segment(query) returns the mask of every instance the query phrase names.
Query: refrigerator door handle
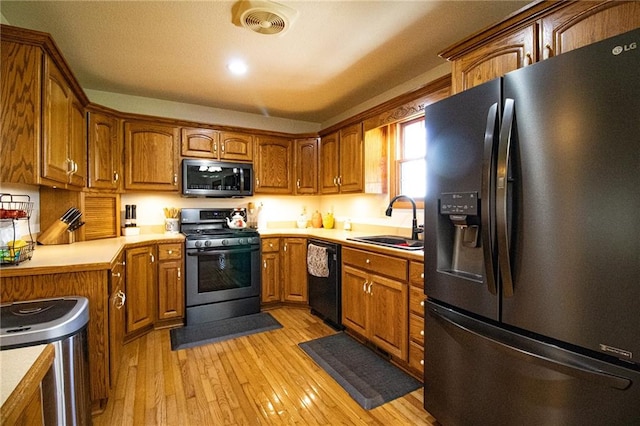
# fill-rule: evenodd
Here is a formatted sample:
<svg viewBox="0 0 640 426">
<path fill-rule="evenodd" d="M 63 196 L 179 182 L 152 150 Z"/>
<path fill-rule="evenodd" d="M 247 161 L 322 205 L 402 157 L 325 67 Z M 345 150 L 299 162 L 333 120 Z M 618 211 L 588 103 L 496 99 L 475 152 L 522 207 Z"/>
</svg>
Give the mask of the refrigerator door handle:
<svg viewBox="0 0 640 426">
<path fill-rule="evenodd" d="M 509 176 L 509 166 L 514 116 L 514 99 L 507 98 L 505 101 L 502 126 L 500 131 L 496 177 L 496 224 L 499 268 L 502 281 L 502 292 L 505 297 L 509 297 L 513 296 L 514 290 L 511 267 L 509 237 L 509 219 L 508 215 L 509 187 L 508 182 Z"/>
<path fill-rule="evenodd" d="M 497 295 L 496 264 L 496 254 L 494 236 L 494 225 L 493 221 L 494 215 L 494 196 L 495 192 L 494 165 L 494 143 L 498 130 L 498 104 L 494 103 L 489 109 L 487 118 L 484 143 L 482 177 L 481 196 L 481 213 L 482 241 L 485 263 L 485 277 L 488 291 L 493 295 Z"/>
<path fill-rule="evenodd" d="M 533 340 L 526 337 L 517 335 L 482 322 L 454 313 L 455 319 L 449 317 L 449 309 L 441 308 L 435 308 L 430 304 L 426 313 L 435 319 L 453 336 L 459 341 L 463 341 L 470 335 L 482 339 L 509 356 L 517 357 L 531 363 L 560 372 L 567 375 L 624 391 L 631 386 L 633 380 L 603 371 L 602 365 L 594 365 L 599 362 L 567 351 L 553 345 Z"/>
</svg>

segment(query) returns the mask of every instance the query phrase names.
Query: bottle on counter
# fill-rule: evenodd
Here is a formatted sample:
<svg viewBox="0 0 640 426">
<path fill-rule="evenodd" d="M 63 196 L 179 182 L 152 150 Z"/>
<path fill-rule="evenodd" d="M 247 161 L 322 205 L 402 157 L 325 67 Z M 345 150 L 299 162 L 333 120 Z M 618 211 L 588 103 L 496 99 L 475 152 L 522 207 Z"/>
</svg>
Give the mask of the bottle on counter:
<svg viewBox="0 0 640 426">
<path fill-rule="evenodd" d="M 137 215 L 136 211 L 137 207 L 134 203 L 134 205 L 131 205 L 131 227 L 136 227 L 137 225 Z"/>
<path fill-rule="evenodd" d="M 125 208 L 125 222 L 124 226 L 126 227 L 130 227 L 132 226 L 131 217 L 131 205 L 126 205 Z"/>
</svg>

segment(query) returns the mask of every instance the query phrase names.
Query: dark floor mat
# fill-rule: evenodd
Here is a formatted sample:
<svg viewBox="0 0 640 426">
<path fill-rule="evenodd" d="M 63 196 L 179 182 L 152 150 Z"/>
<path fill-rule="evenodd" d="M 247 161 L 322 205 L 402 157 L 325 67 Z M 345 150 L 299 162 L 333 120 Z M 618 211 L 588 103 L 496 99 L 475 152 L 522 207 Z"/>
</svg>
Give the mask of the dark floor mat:
<svg viewBox="0 0 640 426">
<path fill-rule="evenodd" d="M 371 409 L 418 389 L 422 386 L 420 382 L 393 365 L 370 349 L 343 333 L 333 335 L 298 344 L 312 359 L 326 371 L 365 409 Z"/>
<path fill-rule="evenodd" d="M 217 342 L 243 336 L 275 329 L 282 328 L 282 325 L 268 313 L 263 312 L 255 314 L 248 315 L 177 328 L 170 330 L 171 347 L 172 351 L 189 348 L 205 344 Z"/>
</svg>

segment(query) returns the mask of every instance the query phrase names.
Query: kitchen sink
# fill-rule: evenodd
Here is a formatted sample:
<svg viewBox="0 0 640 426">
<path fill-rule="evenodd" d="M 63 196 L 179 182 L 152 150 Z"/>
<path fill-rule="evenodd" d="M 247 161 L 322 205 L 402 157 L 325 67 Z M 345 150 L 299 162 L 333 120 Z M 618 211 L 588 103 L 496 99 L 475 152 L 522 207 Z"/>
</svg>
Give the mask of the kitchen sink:
<svg viewBox="0 0 640 426">
<path fill-rule="evenodd" d="M 349 237 L 346 239 L 348 240 L 371 244 L 389 247 L 406 250 L 422 250 L 424 246 L 423 241 L 400 237 L 401 236 L 385 235 L 381 235 L 379 236 Z"/>
</svg>

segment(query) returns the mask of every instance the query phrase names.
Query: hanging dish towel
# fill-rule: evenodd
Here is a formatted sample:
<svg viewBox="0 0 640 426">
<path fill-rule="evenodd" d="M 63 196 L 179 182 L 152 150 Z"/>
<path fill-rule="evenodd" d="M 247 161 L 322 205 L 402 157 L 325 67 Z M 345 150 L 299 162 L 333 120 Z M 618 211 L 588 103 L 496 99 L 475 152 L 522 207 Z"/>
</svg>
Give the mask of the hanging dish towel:
<svg viewBox="0 0 640 426">
<path fill-rule="evenodd" d="M 310 274 L 317 277 L 329 277 L 328 256 L 327 248 L 323 247 L 317 246 L 313 244 L 308 244 L 307 257 L 307 263 L 309 275 Z"/>
</svg>

